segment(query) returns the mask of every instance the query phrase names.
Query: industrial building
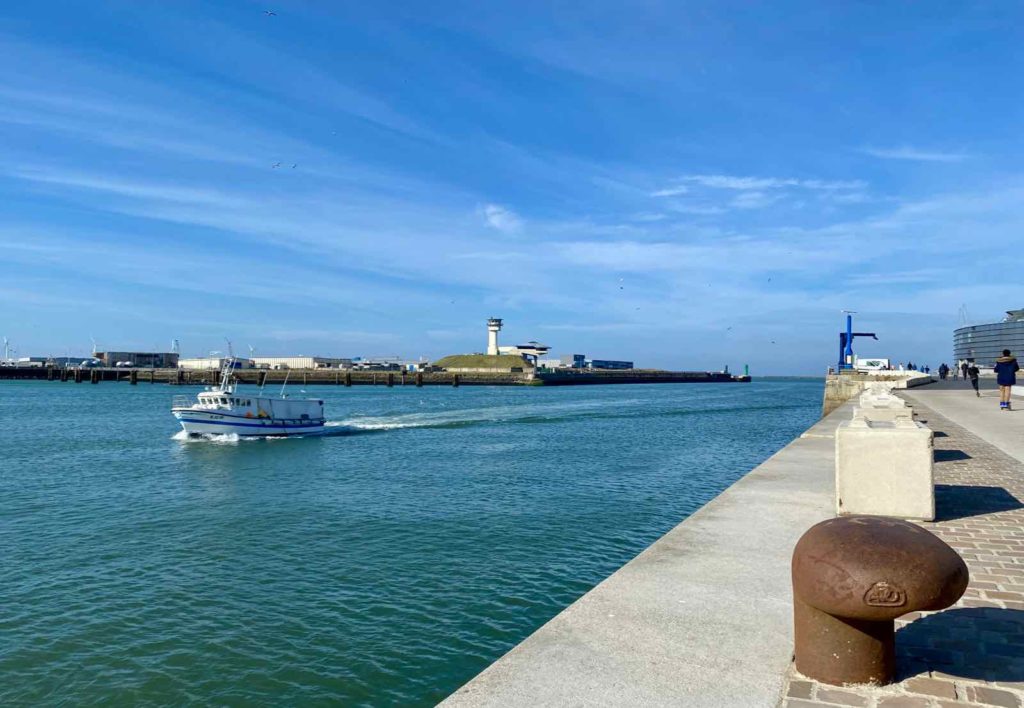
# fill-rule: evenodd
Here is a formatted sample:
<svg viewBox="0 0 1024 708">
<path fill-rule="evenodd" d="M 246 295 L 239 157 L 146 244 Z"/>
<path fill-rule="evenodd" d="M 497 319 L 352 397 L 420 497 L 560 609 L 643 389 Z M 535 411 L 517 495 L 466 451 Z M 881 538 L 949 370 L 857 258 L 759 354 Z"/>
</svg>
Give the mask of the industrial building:
<svg viewBox="0 0 1024 708">
<path fill-rule="evenodd" d="M 605 360 L 593 359 L 587 363 L 588 367 L 592 369 L 613 370 L 617 370 L 634 369 L 634 362 L 630 361 L 614 360 Z"/>
<path fill-rule="evenodd" d="M 110 351 L 108 352 L 95 352 L 93 356 L 101 361 L 103 366 L 113 367 L 119 364 L 143 368 L 176 368 L 178 364 L 179 354 L 172 352 L 159 353 L 149 352 L 124 352 Z"/>
<path fill-rule="evenodd" d="M 195 358 L 180 358 L 178 364 L 178 368 L 185 370 L 221 370 L 230 359 L 229 357 L 197 357 Z M 235 358 L 233 368 L 242 369 L 248 369 L 255 368 L 253 361 L 249 359 Z"/>
<path fill-rule="evenodd" d="M 345 369 L 352 368 L 353 359 L 310 356 L 294 356 L 292 357 L 255 357 L 251 359 L 256 368 L 279 369 L 321 369 L 330 368 Z"/>
<path fill-rule="evenodd" d="M 992 368 L 1004 349 L 1009 349 L 1017 355 L 1024 353 L 1024 309 L 1007 311 L 1007 316 L 1002 322 L 966 326 L 956 329 L 953 336 L 953 359 L 958 362 L 963 360 L 972 361 L 980 368 Z"/>
</svg>

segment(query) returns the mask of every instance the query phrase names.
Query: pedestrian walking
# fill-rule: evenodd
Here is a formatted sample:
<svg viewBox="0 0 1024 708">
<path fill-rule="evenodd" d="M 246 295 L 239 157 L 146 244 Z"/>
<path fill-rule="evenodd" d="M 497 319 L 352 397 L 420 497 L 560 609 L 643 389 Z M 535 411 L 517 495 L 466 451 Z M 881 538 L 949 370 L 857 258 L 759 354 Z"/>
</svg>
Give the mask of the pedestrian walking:
<svg viewBox="0 0 1024 708">
<path fill-rule="evenodd" d="M 994 368 L 997 378 L 1000 394 L 1000 408 L 1007 411 L 1011 410 L 1011 404 L 1010 400 L 1012 391 L 1012 386 L 1016 385 L 1016 372 L 1021 369 L 1015 357 L 1012 356 L 1010 350 L 1004 349 L 1001 357 L 997 358 Z"/>
<path fill-rule="evenodd" d="M 978 367 L 972 362 L 968 367 L 965 363 L 965 368 L 966 366 L 964 377 L 965 379 L 969 378 L 977 397 L 980 397 L 979 384 L 979 375 L 980 373 Z"/>
</svg>

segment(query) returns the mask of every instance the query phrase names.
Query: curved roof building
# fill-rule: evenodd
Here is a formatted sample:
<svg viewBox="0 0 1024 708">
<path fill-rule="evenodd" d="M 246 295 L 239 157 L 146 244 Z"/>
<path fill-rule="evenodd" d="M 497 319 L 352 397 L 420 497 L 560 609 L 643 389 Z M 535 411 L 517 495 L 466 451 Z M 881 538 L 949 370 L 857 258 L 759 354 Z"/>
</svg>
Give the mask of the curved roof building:
<svg viewBox="0 0 1024 708">
<path fill-rule="evenodd" d="M 953 339 L 954 349 L 954 359 L 958 362 L 962 360 L 974 361 L 979 367 L 992 367 L 1003 349 L 1009 349 L 1015 354 L 1024 354 L 1024 309 L 1007 311 L 1007 316 L 1002 322 L 962 327 L 955 330 Z"/>
</svg>

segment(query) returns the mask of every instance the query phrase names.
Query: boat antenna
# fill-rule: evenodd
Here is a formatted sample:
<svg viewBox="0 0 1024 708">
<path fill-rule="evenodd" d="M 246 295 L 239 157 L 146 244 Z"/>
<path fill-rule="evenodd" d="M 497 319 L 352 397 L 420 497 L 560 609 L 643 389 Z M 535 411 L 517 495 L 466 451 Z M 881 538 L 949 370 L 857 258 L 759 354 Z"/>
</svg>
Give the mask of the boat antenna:
<svg viewBox="0 0 1024 708">
<path fill-rule="evenodd" d="M 289 369 L 287 370 L 286 371 L 286 375 L 283 383 L 282 386 L 280 395 L 283 397 L 284 395 L 285 388 L 287 384 L 289 376 L 290 376 L 290 369 Z"/>
</svg>

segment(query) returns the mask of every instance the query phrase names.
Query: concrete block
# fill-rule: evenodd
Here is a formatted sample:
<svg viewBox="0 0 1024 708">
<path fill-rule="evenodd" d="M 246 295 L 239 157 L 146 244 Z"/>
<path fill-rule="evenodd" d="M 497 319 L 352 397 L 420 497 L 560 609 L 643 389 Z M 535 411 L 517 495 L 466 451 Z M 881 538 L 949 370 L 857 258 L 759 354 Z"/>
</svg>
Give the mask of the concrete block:
<svg viewBox="0 0 1024 708">
<path fill-rule="evenodd" d="M 878 399 L 866 399 L 862 397 L 854 408 L 853 418 L 863 418 L 871 421 L 894 422 L 900 420 L 913 421 L 913 409 L 901 400 L 894 397 L 890 400 Z"/>
<path fill-rule="evenodd" d="M 864 417 L 857 417 L 838 426 L 836 433 L 836 510 L 839 515 L 861 514 L 878 515 L 917 520 L 934 520 L 935 513 L 933 467 L 933 433 L 928 427 L 904 417 L 892 421 L 874 420 Z"/>
<path fill-rule="evenodd" d="M 854 418 L 865 418 L 869 420 L 894 422 L 901 419 L 913 420 L 913 409 L 903 400 L 886 391 L 880 391 L 876 389 L 868 389 L 858 398 L 858 403 L 854 408 Z"/>
</svg>

